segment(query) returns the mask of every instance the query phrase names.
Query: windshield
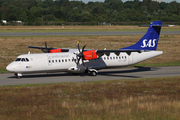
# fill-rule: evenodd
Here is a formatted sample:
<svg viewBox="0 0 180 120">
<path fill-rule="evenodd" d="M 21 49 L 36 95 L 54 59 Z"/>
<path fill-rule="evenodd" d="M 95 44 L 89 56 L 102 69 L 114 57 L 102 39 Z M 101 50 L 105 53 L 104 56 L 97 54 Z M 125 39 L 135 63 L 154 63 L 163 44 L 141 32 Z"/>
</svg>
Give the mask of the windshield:
<svg viewBox="0 0 180 120">
<path fill-rule="evenodd" d="M 30 60 L 27 58 L 16 58 L 15 62 L 21 61 L 24 62 L 28 62 Z"/>
<path fill-rule="evenodd" d="M 16 61 L 21 61 L 21 58 L 16 58 L 15 62 Z"/>
</svg>

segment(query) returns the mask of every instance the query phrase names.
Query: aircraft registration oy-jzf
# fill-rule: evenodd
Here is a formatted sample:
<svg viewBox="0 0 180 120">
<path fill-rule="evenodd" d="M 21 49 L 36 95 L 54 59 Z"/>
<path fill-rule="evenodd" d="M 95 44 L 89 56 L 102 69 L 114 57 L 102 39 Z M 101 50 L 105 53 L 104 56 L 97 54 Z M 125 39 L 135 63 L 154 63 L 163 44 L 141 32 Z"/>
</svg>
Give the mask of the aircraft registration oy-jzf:
<svg viewBox="0 0 180 120">
<path fill-rule="evenodd" d="M 156 51 L 162 24 L 162 21 L 155 21 L 150 24 L 150 25 L 145 35 L 135 44 L 134 45 L 123 48 L 116 50 L 91 50 L 85 49 L 86 45 L 80 51 L 79 42 L 77 44 L 77 48 L 79 49 L 73 49 L 53 48 L 47 47 L 47 43 L 45 43 L 45 47 L 28 46 L 31 48 L 41 49 L 44 53 L 32 54 L 27 54 L 19 55 L 16 59 L 16 60 L 9 64 L 6 68 L 9 72 L 15 73 L 15 74 L 18 78 L 22 77 L 22 74 L 30 73 L 51 72 L 62 72 L 83 73 L 88 72 L 91 76 L 96 76 L 98 72 L 98 70 L 107 68 L 120 67 L 132 65 L 143 61 L 160 55 L 164 52 L 160 51 Z"/>
</svg>

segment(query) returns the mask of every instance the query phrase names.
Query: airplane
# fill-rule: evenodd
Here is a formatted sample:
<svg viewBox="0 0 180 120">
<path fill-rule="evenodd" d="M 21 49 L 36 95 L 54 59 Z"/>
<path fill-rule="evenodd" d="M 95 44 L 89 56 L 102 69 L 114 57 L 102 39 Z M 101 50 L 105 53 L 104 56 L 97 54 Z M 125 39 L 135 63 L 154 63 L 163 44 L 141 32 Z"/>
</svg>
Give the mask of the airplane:
<svg viewBox="0 0 180 120">
<path fill-rule="evenodd" d="M 20 55 L 11 63 L 5 68 L 10 72 L 14 73 L 17 78 L 21 78 L 22 74 L 31 73 L 39 73 L 62 72 L 70 72 L 76 74 L 78 74 L 88 72 L 91 76 L 96 76 L 98 72 L 98 70 L 102 69 L 118 67 L 122 67 L 132 65 L 163 54 L 163 51 L 156 51 L 162 24 L 162 21 L 155 21 L 150 24 L 150 25 L 146 33 L 138 42 L 133 45 L 123 48 L 116 50 L 91 50 L 85 49 L 86 45 L 83 46 L 82 51 L 79 46 L 79 41 L 77 44 L 77 49 L 65 49 L 60 52 L 57 50 L 60 48 L 51 48 L 47 48 L 47 43 L 43 49 L 44 53 L 39 53 L 31 54 L 31 53 Z M 51 52 L 49 51 L 53 50 L 56 52 Z"/>
</svg>

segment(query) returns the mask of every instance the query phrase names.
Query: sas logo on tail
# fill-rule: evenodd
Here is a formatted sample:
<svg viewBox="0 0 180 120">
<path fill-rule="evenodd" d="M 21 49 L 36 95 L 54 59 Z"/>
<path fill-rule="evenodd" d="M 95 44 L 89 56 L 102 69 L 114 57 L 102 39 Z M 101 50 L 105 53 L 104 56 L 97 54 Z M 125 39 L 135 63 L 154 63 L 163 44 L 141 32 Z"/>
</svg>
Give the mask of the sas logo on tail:
<svg viewBox="0 0 180 120">
<path fill-rule="evenodd" d="M 149 41 L 146 39 L 143 40 L 143 45 L 141 46 L 142 48 L 149 47 L 155 47 L 156 43 L 156 39 L 151 40 L 151 38 Z"/>
</svg>

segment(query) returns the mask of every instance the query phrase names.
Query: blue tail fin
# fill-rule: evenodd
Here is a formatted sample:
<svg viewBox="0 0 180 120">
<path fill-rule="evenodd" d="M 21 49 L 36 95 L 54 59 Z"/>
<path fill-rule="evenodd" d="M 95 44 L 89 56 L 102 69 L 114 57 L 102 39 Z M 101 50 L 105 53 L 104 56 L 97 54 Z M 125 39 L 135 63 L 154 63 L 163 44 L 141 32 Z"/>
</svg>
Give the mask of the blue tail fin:
<svg viewBox="0 0 180 120">
<path fill-rule="evenodd" d="M 155 21 L 151 23 L 149 27 L 149 28 L 144 36 L 135 44 L 131 46 L 123 48 L 120 50 L 124 49 L 122 50 L 156 50 L 159 38 L 161 28 L 162 24 L 162 21 Z"/>
</svg>

